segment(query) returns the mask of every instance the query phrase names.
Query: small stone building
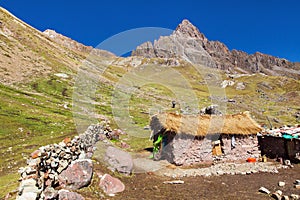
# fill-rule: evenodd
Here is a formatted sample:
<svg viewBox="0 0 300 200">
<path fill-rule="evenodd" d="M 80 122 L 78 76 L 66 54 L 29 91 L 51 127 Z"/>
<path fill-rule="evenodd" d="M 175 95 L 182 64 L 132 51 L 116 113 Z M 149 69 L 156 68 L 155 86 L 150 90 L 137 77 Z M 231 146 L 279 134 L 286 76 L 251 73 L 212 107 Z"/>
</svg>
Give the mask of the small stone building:
<svg viewBox="0 0 300 200">
<path fill-rule="evenodd" d="M 177 165 L 187 165 L 205 163 L 205 162 L 210 163 L 217 157 L 212 154 L 219 151 L 213 151 L 215 144 L 220 145 L 221 153 L 218 157 L 224 161 L 230 161 L 245 160 L 250 157 L 257 157 L 261 154 L 258 148 L 257 133 L 263 129 L 251 118 L 248 112 L 243 113 L 228 115 L 185 115 L 170 113 L 166 113 L 155 115 L 152 117 L 150 125 L 154 142 L 157 140 L 159 135 L 163 135 L 160 151 L 158 155 L 159 159 L 165 159 Z"/>
</svg>

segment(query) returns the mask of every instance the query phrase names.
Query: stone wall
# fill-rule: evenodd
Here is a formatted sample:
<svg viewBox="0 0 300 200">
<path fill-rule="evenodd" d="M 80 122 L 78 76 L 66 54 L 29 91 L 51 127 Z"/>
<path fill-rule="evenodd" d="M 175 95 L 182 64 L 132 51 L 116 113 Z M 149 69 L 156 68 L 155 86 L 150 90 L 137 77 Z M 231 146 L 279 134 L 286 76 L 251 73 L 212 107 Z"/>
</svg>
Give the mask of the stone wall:
<svg viewBox="0 0 300 200">
<path fill-rule="evenodd" d="M 292 161 L 297 163 L 299 162 L 300 146 L 300 140 L 298 139 L 286 139 L 282 137 L 266 136 L 260 136 L 259 138 L 259 142 L 262 155 L 265 155 L 269 158 L 273 159 L 277 158 L 281 158 L 285 160 L 288 159 Z"/>
<path fill-rule="evenodd" d="M 59 192 L 55 188 L 65 187 L 66 183 L 63 183 L 62 178 L 63 173 L 67 171 L 68 167 L 85 168 L 92 167 L 92 163 L 89 159 L 93 156 L 94 146 L 97 141 L 112 137 L 113 133 L 109 126 L 102 124 L 90 125 L 87 130 L 82 134 L 76 136 L 71 140 L 70 138 L 66 138 L 61 142 L 57 144 L 52 144 L 40 147 L 40 148 L 31 154 L 31 158 L 27 160 L 27 166 L 20 168 L 19 172 L 21 175 L 21 181 L 18 194 L 17 199 L 50 199 L 51 196 L 56 195 L 56 199 Z M 83 169 L 85 172 L 90 171 L 92 174 L 92 170 Z M 85 180 L 87 183 L 91 180 Z M 84 180 L 77 180 L 82 182 Z M 90 178 L 92 177 L 90 173 Z"/>
<path fill-rule="evenodd" d="M 165 157 L 168 161 L 177 165 L 189 165 L 204 162 L 211 162 L 213 161 L 212 152 L 211 141 L 205 138 L 199 139 L 198 139 L 193 136 L 181 134 L 179 134 L 174 137 L 174 138 L 163 150 L 164 153 L 162 155 L 164 159 Z"/>
<path fill-rule="evenodd" d="M 235 136 L 236 145 L 234 149 L 231 149 L 231 136 L 222 135 L 221 140 L 223 155 L 218 157 L 212 156 L 212 140 L 208 138 L 200 138 L 189 135 L 182 134 L 178 134 L 163 148 L 162 155 L 161 153 L 162 158 L 167 160 L 171 163 L 178 165 L 188 165 L 213 162 L 214 160 L 229 161 L 245 160 L 250 157 L 258 158 L 260 156 L 260 152 L 258 148 L 258 143 L 256 135 L 252 136 L 245 137 L 241 136 Z"/>
<path fill-rule="evenodd" d="M 224 155 L 223 154 L 223 159 L 232 161 L 241 160 L 245 160 L 250 157 L 253 157 L 258 158 L 260 155 L 260 151 L 258 145 L 258 140 L 256 135 L 248 136 L 240 136 L 236 135 L 235 138 L 235 148 L 231 150 L 231 146 L 232 136 L 224 135 L 222 135 L 222 148 Z"/>
</svg>

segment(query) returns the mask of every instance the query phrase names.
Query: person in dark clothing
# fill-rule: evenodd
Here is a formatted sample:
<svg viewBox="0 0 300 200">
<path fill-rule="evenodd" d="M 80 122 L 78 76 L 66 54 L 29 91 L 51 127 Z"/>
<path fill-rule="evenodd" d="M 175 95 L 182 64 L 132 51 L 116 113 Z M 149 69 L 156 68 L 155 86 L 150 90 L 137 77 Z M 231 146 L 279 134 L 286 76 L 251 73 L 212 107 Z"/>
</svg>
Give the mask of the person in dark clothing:
<svg viewBox="0 0 300 200">
<path fill-rule="evenodd" d="M 172 108 L 175 108 L 176 105 L 176 101 L 174 99 L 172 102 Z"/>
</svg>

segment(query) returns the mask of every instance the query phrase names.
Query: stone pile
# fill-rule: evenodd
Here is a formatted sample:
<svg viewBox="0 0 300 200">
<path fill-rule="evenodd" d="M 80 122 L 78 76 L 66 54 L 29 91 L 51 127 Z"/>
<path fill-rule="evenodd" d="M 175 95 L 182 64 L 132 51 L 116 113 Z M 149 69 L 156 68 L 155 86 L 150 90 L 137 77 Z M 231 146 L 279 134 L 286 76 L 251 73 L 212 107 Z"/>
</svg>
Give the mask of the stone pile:
<svg viewBox="0 0 300 200">
<path fill-rule="evenodd" d="M 264 187 L 260 187 L 259 190 L 259 192 L 270 195 L 273 199 L 280 200 L 290 200 L 288 199 L 294 200 L 298 200 L 300 199 L 300 195 L 296 194 L 290 194 L 290 196 L 286 195 L 285 196 L 281 190 L 277 190 L 271 194 L 270 190 L 268 190 L 268 189 Z M 285 186 L 285 182 L 281 181 L 278 184 L 278 186 L 282 187 Z M 298 183 L 300 186 L 300 181 L 298 180 L 296 180 L 294 184 L 295 184 L 296 187 L 297 185 Z"/>
<path fill-rule="evenodd" d="M 62 196 L 76 196 L 76 199 L 84 199 L 76 194 L 70 193 L 66 190 L 60 191 L 55 188 L 60 188 L 74 190 L 79 189 L 89 184 L 91 180 L 93 171 L 93 165 L 90 159 L 92 157 L 96 142 L 100 140 L 104 140 L 108 138 L 118 138 L 119 131 L 112 131 L 108 125 L 102 124 L 90 125 L 85 132 L 73 138 L 65 138 L 61 143 L 42 146 L 31 154 L 31 158 L 27 160 L 27 166 L 19 169 L 19 173 L 21 174 L 21 182 L 17 198 L 18 200 L 29 199 L 66 199 Z"/>
</svg>

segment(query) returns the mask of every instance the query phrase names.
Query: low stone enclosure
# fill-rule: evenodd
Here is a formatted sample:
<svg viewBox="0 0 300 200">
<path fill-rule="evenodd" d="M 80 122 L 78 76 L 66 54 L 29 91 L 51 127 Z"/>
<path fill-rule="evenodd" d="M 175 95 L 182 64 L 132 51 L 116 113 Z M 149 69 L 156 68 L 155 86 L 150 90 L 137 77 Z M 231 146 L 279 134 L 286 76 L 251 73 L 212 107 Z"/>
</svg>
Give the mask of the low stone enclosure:
<svg viewBox="0 0 300 200">
<path fill-rule="evenodd" d="M 158 156 L 155 156 L 156 159 L 165 159 L 174 164 L 179 165 L 188 165 L 206 163 L 212 163 L 214 160 L 231 161 L 245 160 L 250 157 L 258 158 L 260 155 L 260 151 L 258 146 L 257 133 L 261 131 L 262 129 L 250 116 L 248 112 L 229 115 L 185 115 L 170 113 L 159 114 L 152 117 L 150 124 L 152 132 L 151 136 L 155 143 L 158 139 L 159 135 L 162 135 L 162 139 Z"/>
</svg>

